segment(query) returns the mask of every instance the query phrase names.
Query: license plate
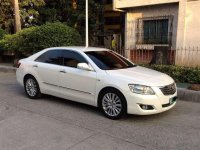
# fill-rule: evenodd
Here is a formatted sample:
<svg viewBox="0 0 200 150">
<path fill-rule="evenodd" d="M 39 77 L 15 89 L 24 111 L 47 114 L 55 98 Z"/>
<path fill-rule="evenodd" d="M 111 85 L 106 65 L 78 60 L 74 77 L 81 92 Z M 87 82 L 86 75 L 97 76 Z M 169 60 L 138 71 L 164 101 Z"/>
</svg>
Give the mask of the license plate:
<svg viewBox="0 0 200 150">
<path fill-rule="evenodd" d="M 176 101 L 177 97 L 173 97 L 169 99 L 169 104 L 171 105 L 172 104 Z"/>
</svg>

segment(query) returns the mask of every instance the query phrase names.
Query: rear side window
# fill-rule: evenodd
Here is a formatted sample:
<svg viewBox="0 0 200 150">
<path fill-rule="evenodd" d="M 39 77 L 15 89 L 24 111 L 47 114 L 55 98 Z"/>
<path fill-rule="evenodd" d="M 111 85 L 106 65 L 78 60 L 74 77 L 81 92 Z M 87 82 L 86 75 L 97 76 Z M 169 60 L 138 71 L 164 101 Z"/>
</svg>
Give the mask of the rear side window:
<svg viewBox="0 0 200 150">
<path fill-rule="evenodd" d="M 62 63 L 62 51 L 60 50 L 50 50 L 46 52 L 38 57 L 35 61 L 40 62 L 52 64 L 61 65 Z"/>
<path fill-rule="evenodd" d="M 80 63 L 88 63 L 84 57 L 80 54 L 76 52 L 72 51 L 64 50 L 63 53 L 63 65 L 69 67 L 77 68 L 77 64 Z"/>
</svg>

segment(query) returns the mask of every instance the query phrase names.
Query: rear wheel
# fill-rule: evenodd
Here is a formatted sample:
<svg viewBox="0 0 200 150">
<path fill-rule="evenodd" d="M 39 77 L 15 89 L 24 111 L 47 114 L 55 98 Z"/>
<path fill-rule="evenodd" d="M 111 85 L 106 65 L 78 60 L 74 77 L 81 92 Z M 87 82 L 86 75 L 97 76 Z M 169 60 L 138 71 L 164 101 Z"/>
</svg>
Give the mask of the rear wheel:
<svg viewBox="0 0 200 150">
<path fill-rule="evenodd" d="M 41 95 L 41 94 L 38 82 L 37 81 L 33 76 L 27 76 L 25 79 L 24 84 L 24 88 L 26 93 L 28 97 L 32 99 L 36 99 L 40 97 Z"/>
<path fill-rule="evenodd" d="M 126 112 L 126 102 L 124 96 L 118 91 L 114 89 L 109 89 L 105 91 L 101 94 L 100 99 L 100 103 L 99 103 L 101 110 L 105 116 L 111 119 L 118 119 L 122 117 Z"/>
</svg>

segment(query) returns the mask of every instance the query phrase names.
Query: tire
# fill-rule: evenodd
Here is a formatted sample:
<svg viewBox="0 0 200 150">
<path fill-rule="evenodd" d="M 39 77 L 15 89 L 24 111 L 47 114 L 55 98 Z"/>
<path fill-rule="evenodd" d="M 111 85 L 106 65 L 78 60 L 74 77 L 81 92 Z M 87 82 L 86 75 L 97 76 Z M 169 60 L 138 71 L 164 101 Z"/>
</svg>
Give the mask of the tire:
<svg viewBox="0 0 200 150">
<path fill-rule="evenodd" d="M 25 92 L 29 98 L 34 99 L 36 99 L 40 97 L 41 95 L 41 94 L 38 82 L 37 81 L 33 76 L 27 76 L 24 81 L 24 86 Z"/>
<path fill-rule="evenodd" d="M 99 98 L 99 106 L 102 112 L 107 118 L 112 119 L 114 120 L 119 119 L 126 114 L 127 108 L 126 100 L 125 99 L 122 93 L 117 90 L 113 89 L 106 89 L 106 90 L 102 92 Z"/>
</svg>

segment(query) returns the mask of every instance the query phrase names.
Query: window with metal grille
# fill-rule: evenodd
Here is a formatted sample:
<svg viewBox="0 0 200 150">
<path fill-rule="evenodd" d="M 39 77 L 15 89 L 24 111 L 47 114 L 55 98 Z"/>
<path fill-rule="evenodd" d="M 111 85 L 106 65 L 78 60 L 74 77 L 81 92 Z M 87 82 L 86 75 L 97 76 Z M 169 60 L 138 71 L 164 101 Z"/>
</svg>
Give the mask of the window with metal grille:
<svg viewBox="0 0 200 150">
<path fill-rule="evenodd" d="M 172 40 L 173 22 L 173 16 L 171 15 L 167 16 L 163 16 L 151 17 L 146 17 L 137 19 L 136 24 L 136 44 L 166 44 L 170 45 Z"/>
<path fill-rule="evenodd" d="M 144 38 L 144 43 L 149 44 L 168 44 L 168 28 L 169 20 L 167 19 L 162 19 L 158 20 L 144 20 L 143 24 Z"/>
</svg>

